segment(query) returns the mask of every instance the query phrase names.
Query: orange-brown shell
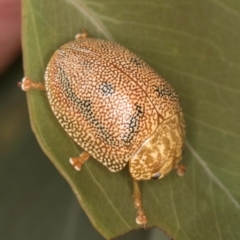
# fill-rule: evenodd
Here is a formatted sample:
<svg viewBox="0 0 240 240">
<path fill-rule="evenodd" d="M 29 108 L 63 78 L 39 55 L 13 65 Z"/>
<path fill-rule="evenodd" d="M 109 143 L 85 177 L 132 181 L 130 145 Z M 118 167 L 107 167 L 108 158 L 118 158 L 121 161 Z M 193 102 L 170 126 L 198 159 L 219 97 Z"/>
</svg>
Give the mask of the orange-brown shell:
<svg viewBox="0 0 240 240">
<path fill-rule="evenodd" d="M 48 65 L 45 75 L 45 84 L 50 105 L 58 120 L 65 130 L 74 140 L 78 144 L 91 155 L 106 166 L 112 171 L 120 171 L 126 164 L 130 158 L 149 137 L 163 120 L 170 117 L 180 110 L 177 94 L 169 84 L 163 79 L 151 68 L 137 56 L 125 48 L 117 44 L 103 40 L 86 38 L 73 41 L 64 45 L 54 53 Z"/>
</svg>

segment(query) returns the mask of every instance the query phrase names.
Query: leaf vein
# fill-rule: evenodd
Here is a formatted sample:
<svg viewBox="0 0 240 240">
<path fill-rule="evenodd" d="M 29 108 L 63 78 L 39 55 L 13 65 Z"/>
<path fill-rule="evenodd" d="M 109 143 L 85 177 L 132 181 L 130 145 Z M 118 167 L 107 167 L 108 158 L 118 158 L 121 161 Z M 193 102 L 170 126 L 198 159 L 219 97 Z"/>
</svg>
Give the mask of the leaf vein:
<svg viewBox="0 0 240 240">
<path fill-rule="evenodd" d="M 85 17 L 89 19 L 92 23 L 106 38 L 110 40 L 114 40 L 112 36 L 105 26 L 103 25 L 99 19 L 98 17 L 97 19 L 97 14 L 96 14 L 85 5 L 81 2 L 74 0 L 65 0 L 68 2 L 72 5 L 76 7 Z"/>
<path fill-rule="evenodd" d="M 238 202 L 230 192 L 227 188 L 221 181 L 211 170 L 206 163 L 200 156 L 196 151 L 191 145 L 188 141 L 186 141 L 186 145 L 187 147 L 198 162 L 204 169 L 212 180 L 217 184 L 220 189 L 224 192 L 229 199 L 235 206 L 238 209 L 240 209 L 240 204 Z"/>
</svg>

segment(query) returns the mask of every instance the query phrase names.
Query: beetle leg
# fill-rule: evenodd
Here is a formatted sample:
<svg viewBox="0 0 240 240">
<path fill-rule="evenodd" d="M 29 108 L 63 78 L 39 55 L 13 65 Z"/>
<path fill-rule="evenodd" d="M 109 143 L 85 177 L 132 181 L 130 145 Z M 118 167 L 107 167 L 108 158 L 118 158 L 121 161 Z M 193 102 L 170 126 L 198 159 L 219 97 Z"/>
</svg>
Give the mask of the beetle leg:
<svg viewBox="0 0 240 240">
<path fill-rule="evenodd" d="M 87 38 L 88 36 L 87 32 L 84 28 L 83 30 L 82 28 L 81 33 L 77 34 L 75 37 L 76 40 L 84 38 Z"/>
<path fill-rule="evenodd" d="M 177 171 L 177 174 L 180 176 L 184 176 L 184 175 L 186 171 L 186 166 L 182 164 L 178 164 L 176 167 Z"/>
<path fill-rule="evenodd" d="M 74 167 L 75 170 L 80 171 L 83 163 L 89 159 L 90 158 L 90 154 L 87 152 L 85 151 L 81 153 L 78 157 L 70 158 L 69 160 L 70 164 Z"/>
<path fill-rule="evenodd" d="M 24 77 L 21 82 L 18 83 L 18 86 L 22 88 L 21 89 L 24 91 L 27 91 L 31 89 L 45 90 L 45 86 L 44 83 L 41 83 L 33 81 L 30 79 L 26 77 Z"/>
<path fill-rule="evenodd" d="M 133 191 L 134 189 L 133 195 L 135 208 L 137 209 L 137 214 L 136 223 L 140 225 L 144 224 L 144 228 L 147 222 L 147 218 L 143 209 L 142 205 L 141 194 L 137 181 L 134 178 L 133 180 Z"/>
</svg>

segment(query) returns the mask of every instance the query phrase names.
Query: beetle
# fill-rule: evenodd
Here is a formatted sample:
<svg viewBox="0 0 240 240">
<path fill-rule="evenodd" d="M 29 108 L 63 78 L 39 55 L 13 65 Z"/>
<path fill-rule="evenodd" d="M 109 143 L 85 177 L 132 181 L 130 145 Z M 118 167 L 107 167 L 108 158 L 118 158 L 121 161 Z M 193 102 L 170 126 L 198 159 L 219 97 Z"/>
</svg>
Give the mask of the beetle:
<svg viewBox="0 0 240 240">
<path fill-rule="evenodd" d="M 113 172 L 120 171 L 128 162 L 130 173 L 134 181 L 134 204 L 137 210 L 136 224 L 147 224 L 147 218 L 142 206 L 141 195 L 137 181 L 162 178 L 172 170 L 176 168 L 179 175 L 184 175 L 185 167 L 179 163 L 182 157 L 185 134 L 185 123 L 178 95 L 174 89 L 147 64 L 136 55 L 119 44 L 100 39 L 88 38 L 86 30 L 76 36 L 76 40 L 67 43 L 55 51 L 47 66 L 44 78 L 46 83 L 35 82 L 25 76 L 20 84 L 23 91 L 33 89 L 46 90 L 48 100 L 52 110 L 62 127 L 75 142 L 85 150 L 79 156 L 70 158 L 70 162 L 76 170 L 80 170 L 84 162 L 92 156 Z"/>
</svg>

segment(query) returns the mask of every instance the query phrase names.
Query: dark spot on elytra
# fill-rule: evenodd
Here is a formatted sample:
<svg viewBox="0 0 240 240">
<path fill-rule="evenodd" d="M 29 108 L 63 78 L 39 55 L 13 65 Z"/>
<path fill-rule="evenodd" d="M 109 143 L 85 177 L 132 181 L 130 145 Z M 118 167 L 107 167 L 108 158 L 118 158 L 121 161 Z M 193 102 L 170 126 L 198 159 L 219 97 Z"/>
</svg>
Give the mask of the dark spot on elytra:
<svg viewBox="0 0 240 240">
<path fill-rule="evenodd" d="M 81 63 L 84 68 L 88 70 L 92 68 L 92 63 L 88 61 L 84 60 L 86 61 L 81 62 Z"/>
<path fill-rule="evenodd" d="M 138 67 L 142 67 L 143 63 L 140 59 L 135 58 L 131 58 L 130 61 L 131 63 Z"/>
<path fill-rule="evenodd" d="M 144 114 L 144 111 L 141 106 L 137 105 L 136 106 L 136 113 L 132 116 L 127 124 L 128 125 L 127 130 L 128 128 L 128 133 L 124 134 L 122 138 L 122 140 L 126 146 L 130 146 L 131 143 L 134 138 L 134 136 L 138 133 L 139 127 L 140 118 L 142 118 Z"/>
<path fill-rule="evenodd" d="M 83 99 L 79 98 L 73 90 L 72 88 L 69 80 L 65 75 L 64 71 L 60 68 L 61 76 L 61 81 L 65 95 L 66 95 L 67 99 L 70 99 L 72 103 L 76 106 L 83 115 L 88 122 L 97 129 L 97 131 L 102 139 L 108 144 L 110 145 L 117 146 L 118 144 L 118 140 L 113 136 L 107 130 L 104 126 L 99 119 L 96 118 L 94 112 L 93 113 L 92 101 L 89 99 Z"/>
<path fill-rule="evenodd" d="M 115 90 L 113 85 L 112 84 L 107 82 L 103 82 L 100 86 L 100 91 L 103 96 L 112 96 L 110 95 L 114 94 Z"/>
<path fill-rule="evenodd" d="M 153 88 L 154 86 L 154 91 L 157 93 L 158 97 L 168 100 L 174 101 L 178 101 L 178 96 L 174 89 L 170 87 L 166 84 L 165 84 L 158 86 L 154 85 Z"/>
<path fill-rule="evenodd" d="M 138 117 L 142 117 L 144 113 L 144 112 L 141 106 L 137 105 L 136 107 L 137 115 Z"/>
<path fill-rule="evenodd" d="M 104 140 L 110 145 L 114 145 L 116 146 L 118 141 L 117 140 L 117 139 L 112 136 L 98 119 L 96 118 L 92 109 L 92 104 L 91 100 L 83 100 L 77 99 L 77 101 L 76 102 L 79 108 L 87 120 L 98 130 L 99 134 L 103 140 Z"/>
</svg>

